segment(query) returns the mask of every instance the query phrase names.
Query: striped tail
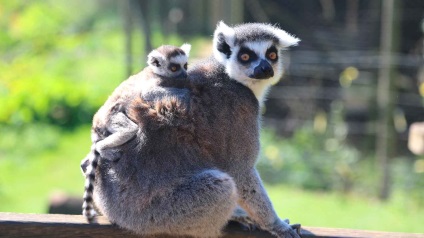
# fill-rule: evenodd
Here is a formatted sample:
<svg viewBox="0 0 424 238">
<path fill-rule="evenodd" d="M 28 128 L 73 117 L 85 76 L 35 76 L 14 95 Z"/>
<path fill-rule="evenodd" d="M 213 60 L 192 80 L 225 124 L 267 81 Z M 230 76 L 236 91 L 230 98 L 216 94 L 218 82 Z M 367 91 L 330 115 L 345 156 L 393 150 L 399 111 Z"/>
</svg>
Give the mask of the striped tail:
<svg viewBox="0 0 424 238">
<path fill-rule="evenodd" d="M 86 171 L 85 176 L 85 189 L 83 199 L 83 207 L 82 205 L 83 214 L 86 218 L 89 223 L 91 223 L 95 221 L 96 213 L 94 206 L 93 194 L 95 178 L 95 174 L 98 163 L 98 159 L 100 155 L 95 151 L 95 146 L 93 143 L 89 156 L 88 154 L 89 160 L 89 164 Z"/>
</svg>

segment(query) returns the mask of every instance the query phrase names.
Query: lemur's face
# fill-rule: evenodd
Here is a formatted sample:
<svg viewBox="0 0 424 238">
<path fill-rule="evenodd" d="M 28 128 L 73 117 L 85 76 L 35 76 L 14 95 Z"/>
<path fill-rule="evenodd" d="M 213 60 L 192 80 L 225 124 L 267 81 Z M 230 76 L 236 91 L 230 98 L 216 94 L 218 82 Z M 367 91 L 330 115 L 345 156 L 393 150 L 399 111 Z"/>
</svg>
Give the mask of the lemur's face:
<svg viewBox="0 0 424 238">
<path fill-rule="evenodd" d="M 187 78 L 188 57 L 190 45 L 185 44 L 180 48 L 173 46 L 162 46 L 155 50 L 150 53 L 148 57 L 148 61 L 149 67 L 151 67 L 154 73 L 161 76 L 171 78 Z"/>
<path fill-rule="evenodd" d="M 220 63 L 224 65 L 227 73 L 231 78 L 249 87 L 254 90 L 252 85 L 270 85 L 277 82 L 281 78 L 283 73 L 282 54 L 283 49 L 292 45 L 296 45 L 299 40 L 280 29 L 269 24 L 253 23 L 244 24 L 233 27 L 229 27 L 220 21 L 214 34 L 214 56 Z"/>
<path fill-rule="evenodd" d="M 228 62 L 226 64 L 227 72 L 230 77 L 241 82 L 245 81 L 268 80 L 278 80 L 282 75 L 283 71 L 281 60 L 279 53 L 279 46 L 272 41 L 258 41 L 256 42 L 246 42 L 234 47 L 232 50 L 233 51 Z"/>
<path fill-rule="evenodd" d="M 186 78 L 187 76 L 187 68 L 188 64 L 187 61 L 187 57 L 184 55 L 180 55 L 175 57 L 171 57 L 161 62 L 157 61 L 154 63 L 155 73 L 161 76 L 173 78 Z"/>
</svg>

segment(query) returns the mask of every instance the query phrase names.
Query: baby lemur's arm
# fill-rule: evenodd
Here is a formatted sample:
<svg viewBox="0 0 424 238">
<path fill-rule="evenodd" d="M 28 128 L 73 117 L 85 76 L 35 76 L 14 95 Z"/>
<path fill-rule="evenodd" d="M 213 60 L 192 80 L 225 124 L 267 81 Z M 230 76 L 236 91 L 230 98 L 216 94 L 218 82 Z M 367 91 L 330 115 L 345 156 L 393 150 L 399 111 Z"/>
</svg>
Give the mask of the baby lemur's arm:
<svg viewBox="0 0 424 238">
<path fill-rule="evenodd" d="M 107 159 L 114 160 L 119 158 L 119 150 L 113 148 L 120 146 L 133 138 L 136 134 L 138 130 L 138 125 L 132 121 L 122 112 L 117 112 L 119 113 L 111 115 L 110 119 L 110 123 L 107 128 L 112 134 L 104 139 L 96 143 L 96 149 L 100 156 Z"/>
</svg>

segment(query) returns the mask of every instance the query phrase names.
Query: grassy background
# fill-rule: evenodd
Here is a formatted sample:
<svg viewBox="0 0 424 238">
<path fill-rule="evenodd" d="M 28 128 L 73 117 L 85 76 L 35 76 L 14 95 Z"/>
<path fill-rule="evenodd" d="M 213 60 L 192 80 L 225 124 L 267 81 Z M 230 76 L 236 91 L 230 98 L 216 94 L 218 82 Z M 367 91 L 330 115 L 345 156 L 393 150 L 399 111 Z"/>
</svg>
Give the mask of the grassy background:
<svg viewBox="0 0 424 238">
<path fill-rule="evenodd" d="M 43 148 L 34 148 L 30 150 L 23 150 L 19 153 L 10 154 L 0 161 L 0 212 L 43 213 L 47 211 L 49 196 L 56 192 L 64 192 L 76 196 L 82 197 L 84 180 L 79 168 L 79 163 L 89 150 L 90 142 L 90 125 L 78 127 L 74 132 L 66 132 L 59 137 L 59 132 L 52 129 L 47 129 L 42 126 L 20 132 L 31 138 L 29 141 L 38 140 Z M 300 223 L 305 226 L 313 226 L 347 228 L 388 231 L 409 232 L 419 232 L 424 233 L 424 228 L 421 223 L 424 219 L 424 209 L 409 201 L 402 194 L 395 194 L 389 202 L 383 203 L 376 200 L 356 195 L 348 195 L 335 192 L 316 192 L 301 190 L 295 187 L 286 185 L 267 185 L 267 189 L 278 213 L 283 218 L 290 218 L 292 222 Z M 30 142 L 23 141 L 22 145 L 31 148 Z M 49 141 L 42 139 L 46 136 L 54 138 Z M 12 139 L 7 140 L 11 145 L 17 142 Z"/>
</svg>

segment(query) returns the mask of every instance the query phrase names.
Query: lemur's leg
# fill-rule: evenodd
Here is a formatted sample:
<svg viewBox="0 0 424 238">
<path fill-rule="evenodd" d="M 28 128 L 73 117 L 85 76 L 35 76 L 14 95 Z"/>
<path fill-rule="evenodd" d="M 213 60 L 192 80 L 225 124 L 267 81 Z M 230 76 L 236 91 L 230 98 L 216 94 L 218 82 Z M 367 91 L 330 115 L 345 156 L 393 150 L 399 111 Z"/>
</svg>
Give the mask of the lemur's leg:
<svg viewBox="0 0 424 238">
<path fill-rule="evenodd" d="M 129 224 L 130 228 L 134 229 L 134 225 L 138 225 L 141 229 L 138 233 L 148 235 L 161 233 L 165 232 L 174 235 L 180 235 L 198 237 L 218 237 L 222 229 L 226 224 L 236 206 L 237 196 L 235 185 L 233 180 L 229 175 L 218 170 L 210 169 L 200 172 L 188 178 L 184 179 L 182 183 L 174 188 L 172 193 L 166 196 L 157 196 L 148 207 L 137 215 L 137 224 Z M 139 225 L 139 221 L 143 221 L 143 224 Z"/>
<path fill-rule="evenodd" d="M 96 150 L 100 155 L 103 158 L 111 160 L 117 160 L 120 156 L 120 150 L 115 148 L 125 143 L 133 138 L 136 134 L 138 130 L 138 125 L 132 121 L 124 114 L 125 113 L 120 112 L 110 117 L 110 125 L 107 125 L 108 130 L 113 133 L 104 139 L 96 142 Z"/>
<path fill-rule="evenodd" d="M 287 220 L 281 220 L 277 215 L 273 208 L 272 204 L 263 186 L 258 173 L 255 168 L 250 170 L 251 171 L 238 172 L 238 176 L 234 178 L 236 183 L 239 195 L 239 205 L 247 212 L 249 216 L 261 229 L 266 230 L 278 237 L 298 238 L 300 237 L 298 233 L 300 225 L 289 225 Z"/>
</svg>

